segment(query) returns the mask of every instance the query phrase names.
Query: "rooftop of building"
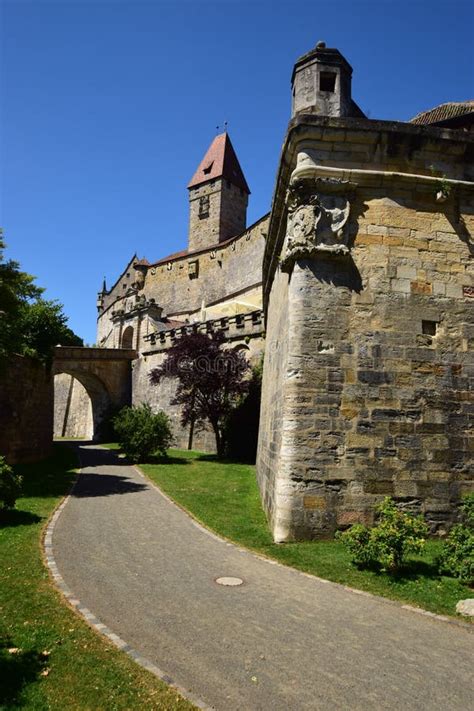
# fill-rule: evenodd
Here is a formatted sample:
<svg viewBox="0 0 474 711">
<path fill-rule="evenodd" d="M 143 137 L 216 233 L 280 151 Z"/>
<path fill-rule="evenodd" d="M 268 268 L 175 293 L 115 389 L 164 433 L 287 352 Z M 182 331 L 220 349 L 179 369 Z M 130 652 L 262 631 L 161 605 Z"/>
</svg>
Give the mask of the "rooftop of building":
<svg viewBox="0 0 474 711">
<path fill-rule="evenodd" d="M 474 99 L 461 102 L 450 102 L 444 103 L 433 108 L 419 113 L 410 120 L 410 123 L 421 125 L 431 125 L 442 124 L 453 119 L 456 119 L 474 112 Z"/>
<path fill-rule="evenodd" d="M 250 191 L 228 133 L 225 132 L 215 137 L 202 160 L 188 185 L 188 188 L 194 188 L 211 180 L 221 178 L 230 181 L 232 184 L 250 194 Z"/>
</svg>

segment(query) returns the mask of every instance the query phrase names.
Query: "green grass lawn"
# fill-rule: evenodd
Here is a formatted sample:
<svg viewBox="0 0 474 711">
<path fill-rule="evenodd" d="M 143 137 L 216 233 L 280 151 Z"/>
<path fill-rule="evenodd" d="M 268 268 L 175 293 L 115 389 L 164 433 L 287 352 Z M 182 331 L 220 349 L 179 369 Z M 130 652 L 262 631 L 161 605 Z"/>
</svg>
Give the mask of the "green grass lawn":
<svg viewBox="0 0 474 711">
<path fill-rule="evenodd" d="M 57 444 L 54 457 L 39 464 L 17 467 L 24 478 L 24 497 L 18 500 L 16 510 L 0 514 L 0 709 L 21 708 L 39 710 L 116 710 L 149 709 L 183 710 L 195 708 L 96 633 L 74 612 L 65 604 L 53 585 L 42 559 L 40 540 L 45 523 L 58 502 L 69 489 L 74 476 L 75 459 L 71 450 Z"/>
<path fill-rule="evenodd" d="M 411 559 L 403 572 L 396 576 L 355 568 L 341 543 L 333 541 L 306 542 L 277 545 L 272 542 L 265 517 L 261 507 L 253 466 L 226 462 L 217 462 L 212 455 L 171 449 L 169 461 L 159 460 L 154 464 L 140 464 L 141 469 L 171 497 L 205 525 L 222 536 L 285 564 L 315 575 L 359 589 L 414 605 L 436 613 L 455 616 L 455 605 L 461 599 L 473 597 L 473 590 L 454 579 L 438 575 L 435 560 L 442 544 L 438 541 L 428 541 L 423 555 Z"/>
</svg>

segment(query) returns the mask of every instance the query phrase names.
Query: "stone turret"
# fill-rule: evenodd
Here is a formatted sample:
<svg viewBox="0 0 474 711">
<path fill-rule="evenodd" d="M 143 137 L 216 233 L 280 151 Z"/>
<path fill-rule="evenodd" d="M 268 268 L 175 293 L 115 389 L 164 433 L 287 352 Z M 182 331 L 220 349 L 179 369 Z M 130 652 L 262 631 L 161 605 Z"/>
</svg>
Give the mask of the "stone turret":
<svg viewBox="0 0 474 711">
<path fill-rule="evenodd" d="M 343 56 L 337 49 L 327 48 L 325 42 L 318 42 L 315 48 L 298 59 L 294 67 L 291 83 L 292 87 L 292 116 L 301 113 L 311 113 L 324 116 L 339 117 L 364 117 L 363 113 L 352 99 L 351 90 L 352 68 Z"/>
<path fill-rule="evenodd" d="M 223 241 L 244 231 L 246 227 L 246 212 L 250 191 L 228 134 L 225 132 L 216 136 L 188 185 L 190 209 L 188 251 L 204 249 Z"/>
<path fill-rule="evenodd" d="M 97 307 L 99 311 L 102 309 L 104 298 L 107 293 L 106 279 L 104 275 L 104 277 L 101 291 L 98 292 L 97 299 Z"/>
</svg>

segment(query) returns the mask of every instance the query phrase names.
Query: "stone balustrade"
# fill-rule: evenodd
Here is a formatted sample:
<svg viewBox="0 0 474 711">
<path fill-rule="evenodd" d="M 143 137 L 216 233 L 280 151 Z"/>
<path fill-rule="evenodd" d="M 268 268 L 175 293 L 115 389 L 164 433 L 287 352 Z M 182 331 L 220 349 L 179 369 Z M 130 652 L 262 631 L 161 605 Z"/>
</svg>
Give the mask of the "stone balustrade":
<svg viewBox="0 0 474 711">
<path fill-rule="evenodd" d="M 156 331 L 142 338 L 150 347 L 148 352 L 166 349 L 170 347 L 180 338 L 186 335 L 197 333 L 214 333 L 219 331 L 223 331 L 227 339 L 236 340 L 254 336 L 261 336 L 264 330 L 263 314 L 263 310 L 256 310 L 248 313 L 240 314 L 213 319 L 202 322 L 185 324 L 181 327 Z"/>
</svg>

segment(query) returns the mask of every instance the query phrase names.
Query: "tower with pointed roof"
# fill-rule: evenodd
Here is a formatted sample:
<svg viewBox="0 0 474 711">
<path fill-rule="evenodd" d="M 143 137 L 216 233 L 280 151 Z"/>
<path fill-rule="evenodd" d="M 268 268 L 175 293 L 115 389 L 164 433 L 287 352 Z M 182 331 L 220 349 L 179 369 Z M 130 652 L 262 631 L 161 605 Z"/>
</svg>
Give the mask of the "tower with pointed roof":
<svg viewBox="0 0 474 711">
<path fill-rule="evenodd" d="M 246 228 L 246 213 L 250 191 L 228 134 L 225 132 L 215 137 L 188 185 L 189 195 L 189 227 L 188 248 L 190 252 L 211 247 L 240 233 Z"/>
</svg>

